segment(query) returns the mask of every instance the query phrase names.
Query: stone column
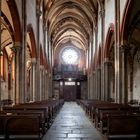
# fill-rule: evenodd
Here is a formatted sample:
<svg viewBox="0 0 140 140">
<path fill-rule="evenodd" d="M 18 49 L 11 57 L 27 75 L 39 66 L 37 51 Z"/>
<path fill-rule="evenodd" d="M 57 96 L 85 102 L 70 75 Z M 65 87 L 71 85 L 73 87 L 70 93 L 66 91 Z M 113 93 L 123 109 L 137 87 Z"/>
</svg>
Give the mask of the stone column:
<svg viewBox="0 0 140 140">
<path fill-rule="evenodd" d="M 91 94 L 90 92 L 91 98 L 92 99 L 93 99 L 94 93 L 94 89 L 95 91 L 93 84 L 93 55 L 95 54 L 93 54 L 94 40 L 93 41 L 94 37 L 93 39 L 94 32 L 92 32 L 91 41 L 91 67 L 90 65 L 91 69 L 91 77 L 90 84 L 90 88 L 91 92 L 90 90 Z"/>
<path fill-rule="evenodd" d="M 97 72 L 98 74 L 97 69 L 97 65 L 98 51 L 98 46 L 97 48 L 98 44 L 98 26 L 97 26 L 94 28 L 95 32 L 95 56 L 94 57 L 95 61 L 94 59 L 95 64 L 94 62 L 95 74 L 95 89 L 96 87 L 95 91 L 96 99 L 98 99 L 98 87 L 97 89 L 98 85 L 98 81 L 97 83 L 98 77 L 98 76 Z"/>
<path fill-rule="evenodd" d="M 90 75 L 89 79 L 90 77 L 89 81 L 90 91 L 90 96 L 89 94 L 90 99 L 94 99 L 95 97 L 95 82 L 93 72 L 92 71 Z"/>
<path fill-rule="evenodd" d="M 14 96 L 13 94 L 14 98 L 12 99 L 14 99 L 13 103 L 15 104 L 19 104 L 20 100 L 19 97 L 20 99 L 19 90 L 19 53 L 21 49 L 21 43 L 19 42 L 15 42 L 13 47 L 11 48 L 15 54 L 14 57 L 14 67 L 15 65 L 14 72 Z"/>
<path fill-rule="evenodd" d="M 32 59 L 31 61 L 31 67 L 29 73 L 30 71 L 30 87 L 29 91 L 30 89 L 29 94 L 30 94 L 29 97 L 29 101 L 33 101 L 33 72 Z"/>
<path fill-rule="evenodd" d="M 99 66 L 97 69 L 97 99 L 101 100 L 101 68 Z"/>
<path fill-rule="evenodd" d="M 93 76 L 92 71 L 89 76 L 90 76 L 89 83 L 89 99 L 92 99 L 93 89 Z"/>
<path fill-rule="evenodd" d="M 101 79 L 100 80 L 101 80 L 101 100 L 105 100 L 105 93 L 104 93 L 104 89 L 105 87 L 104 87 L 105 85 L 104 85 L 105 83 L 104 83 L 104 79 L 105 79 L 104 66 L 103 62 L 101 62 L 101 72 L 100 72 L 101 74 L 100 74 L 100 77 Z M 103 61 L 103 60 L 102 60 Z"/>
<path fill-rule="evenodd" d="M 40 65 L 40 102 L 42 100 L 43 96 L 43 72 L 44 66 L 42 65 Z"/>
<path fill-rule="evenodd" d="M 88 84 L 87 82 L 88 86 L 88 96 L 87 96 L 89 100 L 90 98 L 90 74 L 88 74 Z"/>
<path fill-rule="evenodd" d="M 128 91 L 127 87 L 128 83 L 128 78 L 127 63 L 127 54 L 129 50 L 129 47 L 123 45 L 120 49 L 121 59 L 122 64 L 121 65 L 121 74 L 122 72 L 121 76 L 122 75 L 121 79 L 122 83 L 121 81 L 121 88 L 122 86 L 121 90 L 122 88 L 121 94 L 122 92 L 121 97 L 121 102 L 123 103 L 127 103 L 128 101 Z"/>
<path fill-rule="evenodd" d="M 45 68 L 43 72 L 44 82 L 43 92 L 44 96 L 44 101 L 46 98 L 46 72 Z"/>
<path fill-rule="evenodd" d="M 101 68 L 98 68 L 98 93 L 99 97 L 98 95 L 99 100 L 101 100 L 102 93 L 101 92 L 101 87 L 102 89 L 101 84 Z"/>
<path fill-rule="evenodd" d="M 1 77 L 0 80 L 0 112 L 2 109 L 1 96 Z M 1 41 L 2 43 L 1 38 L 3 37 L 0 37 L 0 67 L 1 65 Z M 1 7 L 2 9 L 2 0 L 0 0 L 0 18 L 2 13 Z M 1 17 L 0 19 L 0 28 L 1 26 Z M 1 28 L 0 30 L 0 36 L 1 34 Z M 0 75 L 1 73 L 1 67 L 0 69 Z"/>
<path fill-rule="evenodd" d="M 90 52 L 88 51 L 90 50 L 89 47 L 87 51 L 86 49 L 86 65 L 88 66 L 86 66 L 88 70 L 87 75 L 87 99 L 89 99 L 90 91 L 90 79 L 89 68 L 90 70 L 89 63 L 89 59 L 90 61 L 89 56 Z"/>
<path fill-rule="evenodd" d="M 92 85 L 92 73 L 90 73 L 89 78 L 89 99 L 91 99 L 92 89 L 93 88 Z"/>
<path fill-rule="evenodd" d="M 96 74 L 95 76 L 95 71 L 93 71 L 93 85 L 92 83 L 93 89 L 92 98 L 95 99 L 96 99 L 96 84 L 95 86 L 96 82 L 95 78 Z"/>
<path fill-rule="evenodd" d="M 104 57 L 104 48 L 103 50 L 104 44 L 104 39 L 105 25 L 104 24 L 105 16 L 104 12 L 105 14 L 104 5 L 101 1 L 101 3 L 100 7 L 101 5 L 100 9 L 101 7 L 100 11 L 101 23 L 101 28 L 102 32 L 101 37 L 101 44 L 102 42 L 101 46 L 102 50 L 101 48 L 101 100 L 105 100 L 104 95 L 105 97 L 104 92 L 104 83 L 105 85 L 104 80 L 104 74 L 105 76 L 104 71 L 104 63 L 103 65 Z"/>
<path fill-rule="evenodd" d="M 41 13 L 40 9 L 40 5 L 37 5 L 36 8 L 37 8 L 36 11 L 36 16 L 37 22 L 36 20 L 37 24 L 37 53 L 36 68 L 36 90 L 35 88 L 36 94 L 35 93 L 36 96 L 36 101 L 39 101 L 40 99 L 40 87 L 41 89 L 40 84 L 41 86 L 40 81 L 40 17 L 42 13 Z"/>
<path fill-rule="evenodd" d="M 106 58 L 104 64 L 104 97 L 105 101 L 108 101 L 111 95 L 110 94 L 110 88 L 109 81 L 110 79 L 109 70 L 112 65 L 112 62 L 109 61 L 108 58 Z"/>
<path fill-rule="evenodd" d="M 53 93 L 53 76 L 51 71 L 50 78 L 50 97 L 52 97 Z"/>
<path fill-rule="evenodd" d="M 44 85 L 45 87 L 44 82 L 44 75 L 45 77 L 44 72 L 44 66 L 42 64 L 40 67 L 40 83 L 41 81 L 40 85 L 41 89 L 40 92 L 40 96 L 41 94 L 40 100 L 44 100 L 45 98 L 45 97 L 44 94 L 45 96 L 44 91 Z"/>
<path fill-rule="evenodd" d="M 48 72 L 47 77 L 47 84 L 48 82 L 47 87 L 47 91 L 48 95 L 47 93 L 48 97 L 49 100 L 50 96 L 50 74 Z"/>
<path fill-rule="evenodd" d="M 47 94 L 49 100 L 50 97 L 50 76 L 48 72 L 47 77 Z"/>
<path fill-rule="evenodd" d="M 25 80 L 26 76 L 26 47 L 27 43 L 26 36 L 27 30 L 26 25 L 27 27 L 26 16 L 26 0 L 23 0 L 22 3 L 22 43 L 21 47 L 22 46 L 20 51 L 19 54 L 20 52 L 19 59 L 19 90 L 20 88 L 19 93 L 19 97 L 20 103 L 24 103 L 25 101 L 26 84 L 26 78 Z"/>
<path fill-rule="evenodd" d="M 43 72 L 44 82 L 44 87 L 43 89 L 44 99 L 42 100 L 46 100 L 46 71 L 45 68 Z"/>
<path fill-rule="evenodd" d="M 52 96 L 52 77 L 51 73 L 49 73 L 48 78 L 48 93 L 50 99 Z"/>
<path fill-rule="evenodd" d="M 43 88 L 43 95 L 42 100 L 45 100 L 45 69 L 43 69 L 43 75 L 42 73 L 43 77 L 43 86 L 42 84 Z"/>
<path fill-rule="evenodd" d="M 36 71 L 36 58 L 32 58 L 31 60 L 32 64 L 31 75 L 31 96 L 30 100 L 35 101 L 36 101 L 36 96 L 35 92 L 36 88 L 35 89 L 36 85 L 36 73 L 35 75 Z"/>
<path fill-rule="evenodd" d="M 45 99 L 48 99 L 48 77 L 47 70 L 45 70 Z"/>
<path fill-rule="evenodd" d="M 120 55 L 120 2 L 119 0 L 115 0 L 115 48 L 114 46 L 115 50 L 115 59 L 114 57 L 115 63 L 115 102 L 120 103 L 121 101 L 121 93 L 122 95 L 121 91 L 121 87 L 122 89 L 121 84 L 121 73 L 120 66 L 121 68 Z"/>
<path fill-rule="evenodd" d="M 97 83 L 98 78 L 97 69 L 96 67 L 95 74 L 95 99 L 98 99 L 98 90 L 97 92 L 98 88 L 97 89 L 98 86 L 98 81 Z"/>
<path fill-rule="evenodd" d="M 12 86 L 12 66 L 11 62 L 8 62 L 8 99 L 11 99 L 12 97 L 12 90 L 11 92 Z"/>
</svg>

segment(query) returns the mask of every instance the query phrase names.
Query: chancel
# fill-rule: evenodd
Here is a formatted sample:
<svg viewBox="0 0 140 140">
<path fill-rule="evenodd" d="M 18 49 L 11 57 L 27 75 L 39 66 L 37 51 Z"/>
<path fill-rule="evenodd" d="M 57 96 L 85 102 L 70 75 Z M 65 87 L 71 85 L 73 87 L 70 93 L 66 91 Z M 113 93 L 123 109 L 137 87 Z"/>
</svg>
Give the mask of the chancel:
<svg viewBox="0 0 140 140">
<path fill-rule="evenodd" d="M 7 140 L 38 140 L 117 140 L 140 140 L 140 0 L 0 0 L 0 139 Z"/>
</svg>

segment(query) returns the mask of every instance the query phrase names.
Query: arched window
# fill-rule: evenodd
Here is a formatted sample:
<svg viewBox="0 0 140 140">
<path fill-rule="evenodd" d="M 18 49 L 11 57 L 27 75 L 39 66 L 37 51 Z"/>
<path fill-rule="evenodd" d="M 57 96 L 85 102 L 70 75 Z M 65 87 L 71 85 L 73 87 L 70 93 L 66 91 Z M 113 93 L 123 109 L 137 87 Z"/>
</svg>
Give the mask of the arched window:
<svg viewBox="0 0 140 140">
<path fill-rule="evenodd" d="M 62 62 L 65 64 L 77 64 L 79 59 L 79 55 L 78 50 L 74 49 L 76 48 L 69 47 L 64 49 L 63 49 L 60 55 L 61 57 Z"/>
</svg>

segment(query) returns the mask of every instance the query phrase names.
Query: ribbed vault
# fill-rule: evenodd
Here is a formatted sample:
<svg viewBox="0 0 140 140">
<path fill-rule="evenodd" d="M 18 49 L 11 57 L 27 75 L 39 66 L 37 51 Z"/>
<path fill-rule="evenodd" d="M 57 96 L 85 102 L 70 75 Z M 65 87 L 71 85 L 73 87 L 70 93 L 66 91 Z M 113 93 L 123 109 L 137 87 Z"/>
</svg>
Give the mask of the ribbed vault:
<svg viewBox="0 0 140 140">
<path fill-rule="evenodd" d="M 48 32 L 49 38 L 51 41 L 51 46 L 54 48 L 56 48 L 62 44 L 63 44 L 71 40 L 72 43 L 79 48 L 86 50 L 88 46 L 90 39 L 91 36 L 93 32 L 93 30 L 96 25 L 96 21 L 97 17 L 96 18 L 97 12 L 97 8 L 98 4 L 97 0 L 44 0 L 45 14 L 46 24 L 48 28 Z"/>
</svg>

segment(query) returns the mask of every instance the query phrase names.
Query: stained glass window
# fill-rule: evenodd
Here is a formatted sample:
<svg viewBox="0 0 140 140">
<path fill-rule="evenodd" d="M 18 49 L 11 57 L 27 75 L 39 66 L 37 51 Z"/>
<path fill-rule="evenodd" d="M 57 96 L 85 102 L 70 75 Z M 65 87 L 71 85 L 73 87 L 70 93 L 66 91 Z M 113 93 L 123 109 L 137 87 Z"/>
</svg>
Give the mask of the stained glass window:
<svg viewBox="0 0 140 140">
<path fill-rule="evenodd" d="M 73 64 L 77 63 L 78 59 L 78 53 L 75 49 L 71 48 L 70 48 L 63 50 L 62 55 L 63 56 L 61 56 L 64 62 L 64 63 L 69 64 Z"/>
</svg>

